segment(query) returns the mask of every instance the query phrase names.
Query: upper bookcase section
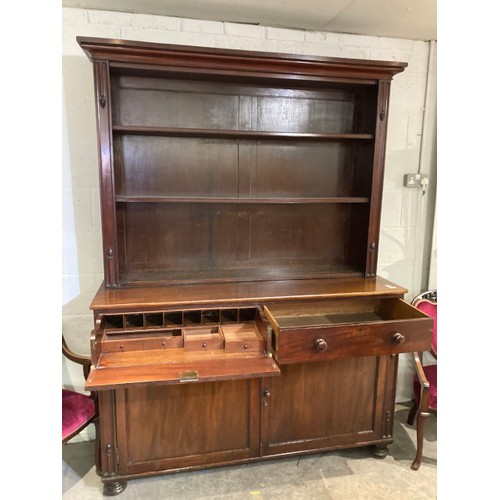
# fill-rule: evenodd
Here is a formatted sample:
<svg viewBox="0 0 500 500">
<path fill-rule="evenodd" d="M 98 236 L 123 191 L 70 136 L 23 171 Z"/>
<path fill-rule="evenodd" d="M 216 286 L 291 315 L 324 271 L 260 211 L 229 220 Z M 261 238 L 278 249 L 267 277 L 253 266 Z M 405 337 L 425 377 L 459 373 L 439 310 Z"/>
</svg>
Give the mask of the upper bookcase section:
<svg viewBox="0 0 500 500">
<path fill-rule="evenodd" d="M 374 83 L 378 80 L 390 80 L 394 75 L 403 71 L 407 64 L 403 62 L 349 59 L 301 55 L 207 48 L 101 38 L 77 37 L 77 42 L 92 61 L 108 61 L 112 67 L 128 69 L 135 68 L 143 70 L 163 71 L 186 75 L 193 74 L 202 79 L 204 74 L 211 77 L 215 74 L 222 78 L 226 76 L 233 78 L 237 76 L 250 79 L 263 79 L 304 81 L 311 85 L 315 82 L 342 81 L 349 83 L 357 82 Z"/>
<path fill-rule="evenodd" d="M 374 276 L 376 272 L 390 83 L 393 76 L 404 70 L 406 63 L 358 60 L 229 50 L 78 37 L 78 42 L 93 63 L 98 137 L 104 270 L 107 287 L 181 283 L 255 281 Z"/>
</svg>

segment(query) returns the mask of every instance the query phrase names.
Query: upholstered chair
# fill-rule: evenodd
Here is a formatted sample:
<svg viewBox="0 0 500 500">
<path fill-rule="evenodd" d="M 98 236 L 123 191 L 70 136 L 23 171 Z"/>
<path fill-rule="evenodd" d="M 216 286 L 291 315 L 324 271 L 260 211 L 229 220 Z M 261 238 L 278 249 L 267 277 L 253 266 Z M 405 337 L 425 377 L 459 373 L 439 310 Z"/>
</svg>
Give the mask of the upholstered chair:
<svg viewBox="0 0 500 500">
<path fill-rule="evenodd" d="M 88 395 L 77 392 L 73 390 L 62 388 L 62 443 L 65 443 L 78 434 L 91 423 L 95 422 L 97 415 L 96 401 L 92 394 Z M 76 363 L 82 365 L 84 377 L 88 375 L 91 363 L 90 358 L 76 354 L 69 348 L 63 336 L 62 339 L 62 352 L 67 358 Z"/>
<path fill-rule="evenodd" d="M 437 412 L 437 298 L 437 290 L 421 293 L 412 300 L 412 305 L 434 319 L 431 348 L 429 352 L 436 362 L 424 364 L 422 351 L 413 353 L 416 369 L 416 374 L 413 381 L 413 404 L 408 417 L 408 424 L 412 425 L 417 417 L 417 450 L 415 459 L 410 467 L 414 470 L 418 470 L 422 461 L 425 419 L 430 415 L 430 411 Z"/>
</svg>

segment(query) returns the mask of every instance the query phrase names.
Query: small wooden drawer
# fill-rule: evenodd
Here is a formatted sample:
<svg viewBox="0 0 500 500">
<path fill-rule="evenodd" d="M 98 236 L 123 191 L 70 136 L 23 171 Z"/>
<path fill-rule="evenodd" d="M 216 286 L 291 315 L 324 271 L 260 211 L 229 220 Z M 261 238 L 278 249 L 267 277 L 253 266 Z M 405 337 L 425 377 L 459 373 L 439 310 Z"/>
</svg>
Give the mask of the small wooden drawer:
<svg viewBox="0 0 500 500">
<path fill-rule="evenodd" d="M 250 323 L 243 323 L 231 325 L 223 325 L 221 328 L 224 338 L 226 352 L 250 352 L 255 353 L 264 351 L 264 340 L 254 322 Z"/>
<path fill-rule="evenodd" d="M 183 329 L 184 335 L 184 347 L 186 351 L 192 351 L 215 350 L 224 348 L 224 338 L 222 334 L 220 326 L 207 327 L 189 327 Z"/>
<path fill-rule="evenodd" d="M 101 352 L 122 352 L 157 349 L 173 349 L 182 348 L 184 344 L 181 328 L 173 329 L 156 332 L 140 333 L 105 334 L 101 343 Z"/>
<path fill-rule="evenodd" d="M 374 356 L 426 350 L 430 349 L 433 320 L 401 299 L 384 299 L 362 298 L 322 302 L 264 306 L 264 312 L 273 327 L 275 356 L 278 362 L 283 364 L 300 362 L 329 360 L 339 358 L 362 356 Z"/>
</svg>

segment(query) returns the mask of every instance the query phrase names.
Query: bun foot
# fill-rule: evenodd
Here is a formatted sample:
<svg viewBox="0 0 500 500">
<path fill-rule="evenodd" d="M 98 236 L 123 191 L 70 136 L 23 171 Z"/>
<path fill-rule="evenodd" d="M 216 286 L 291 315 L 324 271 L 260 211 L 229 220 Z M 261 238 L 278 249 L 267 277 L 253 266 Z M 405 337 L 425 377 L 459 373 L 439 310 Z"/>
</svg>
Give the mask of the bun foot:
<svg viewBox="0 0 500 500">
<path fill-rule="evenodd" d="M 103 482 L 103 496 L 115 496 L 121 494 L 125 490 L 127 485 L 127 481 L 123 479 L 119 480 L 109 481 Z"/>
<path fill-rule="evenodd" d="M 387 445 L 375 445 L 373 449 L 373 454 L 375 458 L 381 459 L 385 458 L 388 454 L 389 451 Z"/>
</svg>

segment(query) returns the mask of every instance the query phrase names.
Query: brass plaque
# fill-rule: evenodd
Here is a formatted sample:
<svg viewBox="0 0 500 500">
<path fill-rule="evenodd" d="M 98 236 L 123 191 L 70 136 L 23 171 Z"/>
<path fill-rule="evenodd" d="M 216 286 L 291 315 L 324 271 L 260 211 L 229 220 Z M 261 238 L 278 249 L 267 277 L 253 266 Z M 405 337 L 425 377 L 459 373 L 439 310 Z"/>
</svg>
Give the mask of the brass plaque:
<svg viewBox="0 0 500 500">
<path fill-rule="evenodd" d="M 179 372 L 179 378 L 180 382 L 186 382 L 197 381 L 199 380 L 199 376 L 198 371 L 187 371 L 183 372 Z"/>
</svg>

